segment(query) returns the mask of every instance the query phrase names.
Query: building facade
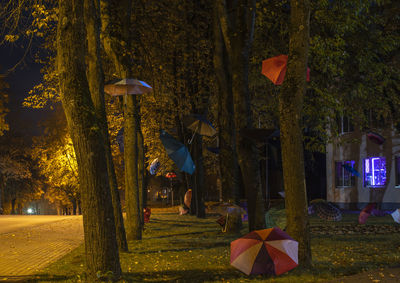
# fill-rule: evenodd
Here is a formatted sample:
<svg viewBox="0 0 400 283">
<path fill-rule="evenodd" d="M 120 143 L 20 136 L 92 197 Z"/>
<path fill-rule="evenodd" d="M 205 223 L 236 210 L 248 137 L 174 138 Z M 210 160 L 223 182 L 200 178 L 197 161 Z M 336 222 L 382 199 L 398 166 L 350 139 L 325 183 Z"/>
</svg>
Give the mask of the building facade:
<svg viewBox="0 0 400 283">
<path fill-rule="evenodd" d="M 369 203 L 376 202 L 379 209 L 395 209 L 400 207 L 400 133 L 392 127 L 384 130 L 379 130 L 361 131 L 352 127 L 347 120 L 343 125 L 343 118 L 339 127 L 339 137 L 326 146 L 327 194 L 327 200 L 336 204 L 341 208 L 346 209 L 361 209 Z"/>
</svg>

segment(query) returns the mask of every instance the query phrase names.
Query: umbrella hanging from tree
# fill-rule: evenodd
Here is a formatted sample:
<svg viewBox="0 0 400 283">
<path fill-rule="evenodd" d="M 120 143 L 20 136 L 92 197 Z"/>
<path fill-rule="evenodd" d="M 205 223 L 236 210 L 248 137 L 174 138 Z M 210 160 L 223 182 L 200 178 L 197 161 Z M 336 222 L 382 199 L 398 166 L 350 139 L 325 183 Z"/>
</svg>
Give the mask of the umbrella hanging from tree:
<svg viewBox="0 0 400 283">
<path fill-rule="evenodd" d="M 160 129 L 160 139 L 162 143 L 165 148 L 168 155 L 174 162 L 177 166 L 179 170 L 186 172 L 192 175 L 195 169 L 195 165 L 188 150 L 186 146 L 181 143 L 174 138 L 164 130 Z"/>
<path fill-rule="evenodd" d="M 158 159 L 159 158 L 155 158 L 151 163 L 149 167 L 149 171 L 151 175 L 155 175 L 160 167 L 160 163 Z"/>
<path fill-rule="evenodd" d="M 189 143 L 190 145 L 196 133 L 198 134 L 212 137 L 213 136 L 217 133 L 214 127 L 203 115 L 197 114 L 192 114 L 184 119 L 185 126 L 189 129 L 193 131 L 193 135 Z"/>
<path fill-rule="evenodd" d="M 277 227 L 273 228 L 253 231 L 243 237 L 231 242 L 231 247 L 230 264 L 241 271 L 248 275 L 253 274 L 261 274 L 280 275 L 298 266 L 298 243 L 286 233 Z"/>
<path fill-rule="evenodd" d="M 283 82 L 286 74 L 288 57 L 287 55 L 280 55 L 267 59 L 262 62 L 262 71 L 261 73 L 271 80 L 275 85 L 281 85 Z M 311 80 L 310 79 L 310 70 L 311 69 L 307 68 L 307 81 Z"/>
<path fill-rule="evenodd" d="M 351 166 L 347 164 L 343 164 L 344 169 L 351 173 L 351 174 L 355 176 L 360 177 L 360 173 L 355 169 Z"/>
<path fill-rule="evenodd" d="M 152 87 L 146 83 L 146 82 L 131 78 L 124 78 L 126 79 L 119 80 L 115 80 L 107 83 L 104 87 L 104 91 L 109 94 L 113 96 L 116 96 L 132 94 L 141 94 L 149 92 L 152 90 Z"/>
</svg>

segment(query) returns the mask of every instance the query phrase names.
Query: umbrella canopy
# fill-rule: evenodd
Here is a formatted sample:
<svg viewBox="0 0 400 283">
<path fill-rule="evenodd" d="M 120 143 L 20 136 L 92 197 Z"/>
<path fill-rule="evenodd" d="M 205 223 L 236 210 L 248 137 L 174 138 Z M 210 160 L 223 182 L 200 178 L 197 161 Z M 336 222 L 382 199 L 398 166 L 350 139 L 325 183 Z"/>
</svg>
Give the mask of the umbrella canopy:
<svg viewBox="0 0 400 283">
<path fill-rule="evenodd" d="M 160 167 L 160 163 L 158 159 L 159 158 L 155 158 L 151 163 L 149 167 L 149 171 L 151 175 L 155 175 L 158 170 Z"/>
<path fill-rule="evenodd" d="M 160 130 L 160 138 L 167 152 L 168 156 L 172 159 L 179 169 L 180 170 L 192 174 L 195 169 L 195 165 L 188 150 L 186 146 L 185 146 L 174 138 L 164 130 Z"/>
<path fill-rule="evenodd" d="M 371 214 L 376 205 L 375 203 L 370 203 L 360 212 L 358 220 L 359 224 L 365 224 L 368 218 Z"/>
<path fill-rule="evenodd" d="M 368 138 L 373 142 L 379 145 L 383 144 L 385 142 L 385 138 L 380 135 L 380 134 L 373 132 L 368 132 L 367 135 Z"/>
<path fill-rule="evenodd" d="M 269 78 L 275 85 L 280 85 L 283 83 L 286 72 L 288 56 L 286 55 L 279 55 L 274 57 L 267 59 L 262 62 L 262 74 Z M 311 69 L 307 68 L 307 81 L 311 80 L 310 79 L 310 70 Z"/>
<path fill-rule="evenodd" d="M 395 222 L 399 223 L 400 225 L 400 209 L 396 209 L 391 215 Z"/>
<path fill-rule="evenodd" d="M 177 175 L 173 172 L 168 172 L 165 176 L 165 177 L 170 179 L 173 178 L 177 177 Z"/>
<path fill-rule="evenodd" d="M 197 114 L 193 114 L 185 118 L 185 124 L 187 128 L 201 135 L 210 136 L 210 137 L 215 135 L 216 131 L 213 125 L 202 115 Z"/>
<path fill-rule="evenodd" d="M 280 275 L 294 268 L 298 265 L 298 242 L 292 239 L 287 233 L 276 227 L 268 229 L 254 231 L 232 242 L 231 243 L 231 247 L 230 264 L 241 271 L 248 275 L 253 274 L 263 274 Z"/>
<path fill-rule="evenodd" d="M 185 193 L 184 198 L 184 203 L 189 209 L 191 205 L 192 191 L 191 189 L 187 189 L 189 190 Z"/>
<path fill-rule="evenodd" d="M 124 79 L 110 82 L 104 86 L 104 91 L 109 94 L 113 96 L 117 96 L 131 94 L 141 94 L 149 92 L 152 90 L 152 87 L 146 83 L 142 81 L 135 79 L 130 78 L 126 78 Z"/>
<path fill-rule="evenodd" d="M 325 219 L 331 221 L 340 221 L 342 218 L 342 214 L 340 210 L 331 204 L 324 200 L 323 200 L 317 199 L 319 200 L 314 200 L 309 203 L 312 205 L 312 210 L 315 211 L 320 218 Z"/>
<path fill-rule="evenodd" d="M 351 166 L 347 164 L 343 164 L 344 169 L 351 173 L 351 174 L 355 176 L 360 177 L 360 173 Z"/>
</svg>

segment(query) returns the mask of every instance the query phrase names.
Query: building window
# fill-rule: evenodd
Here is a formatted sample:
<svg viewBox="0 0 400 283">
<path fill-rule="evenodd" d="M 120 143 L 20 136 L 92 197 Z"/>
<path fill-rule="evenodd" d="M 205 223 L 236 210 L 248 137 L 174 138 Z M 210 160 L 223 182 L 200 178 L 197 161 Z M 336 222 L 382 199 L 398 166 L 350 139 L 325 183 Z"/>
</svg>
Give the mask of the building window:
<svg viewBox="0 0 400 283">
<path fill-rule="evenodd" d="M 384 157 L 371 157 L 364 160 L 364 187 L 382 187 L 386 185 L 386 161 Z"/>
<path fill-rule="evenodd" d="M 351 170 L 349 170 L 350 167 L 354 169 L 355 161 L 338 161 L 336 162 L 335 163 L 335 179 L 336 187 L 350 187 L 354 186 L 355 182 L 355 177 L 351 172 Z"/>
<path fill-rule="evenodd" d="M 337 117 L 338 133 L 341 134 L 352 132 L 354 131 L 354 128 L 353 123 L 352 123 L 350 118 L 346 116 L 342 115 L 338 115 Z"/>
<path fill-rule="evenodd" d="M 396 187 L 400 187 L 400 157 L 398 156 L 396 157 L 395 158 L 395 185 Z"/>
</svg>

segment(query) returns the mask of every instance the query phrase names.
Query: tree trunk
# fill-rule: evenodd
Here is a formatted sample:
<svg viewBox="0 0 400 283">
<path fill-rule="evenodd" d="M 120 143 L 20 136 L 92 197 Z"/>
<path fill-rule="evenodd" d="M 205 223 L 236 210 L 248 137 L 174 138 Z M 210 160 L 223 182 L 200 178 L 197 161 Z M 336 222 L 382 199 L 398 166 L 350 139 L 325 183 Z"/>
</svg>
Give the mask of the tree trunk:
<svg viewBox="0 0 400 283">
<path fill-rule="evenodd" d="M 228 1 L 220 0 L 217 3 L 221 29 L 230 64 L 234 110 L 234 118 L 236 133 L 236 146 L 239 165 L 245 188 L 248 205 L 249 227 L 249 231 L 265 228 L 265 205 L 262 192 L 258 151 L 254 141 L 245 137 L 240 133 L 247 128 L 252 128 L 252 116 L 250 108 L 250 96 L 248 87 L 249 57 L 253 35 L 255 15 L 255 0 Z"/>
<path fill-rule="evenodd" d="M 144 144 L 138 142 L 139 131 L 140 117 L 139 115 L 140 111 L 136 96 L 124 96 L 124 150 L 125 172 L 125 199 L 127 215 L 126 228 L 126 232 L 128 240 L 140 240 L 142 237 L 142 228 L 140 216 L 141 215 L 139 191 L 139 179 L 138 153 L 144 149 L 138 149 Z M 122 78 L 131 78 L 132 72 L 130 35 L 132 0 L 101 0 L 101 10 L 103 41 L 104 48 L 108 56 L 112 59 L 117 74 Z"/>
<path fill-rule="evenodd" d="M 85 243 L 85 250 L 88 278 L 89 282 L 108 277 L 118 279 L 121 275 L 118 248 L 116 239 L 114 219 L 106 161 L 102 125 L 95 116 L 95 110 L 90 96 L 90 92 L 87 80 L 84 61 L 85 57 L 85 29 L 83 19 L 83 1 L 59 0 L 59 17 L 57 35 L 57 64 L 60 86 L 60 94 L 65 114 L 67 119 L 68 129 L 72 139 L 77 160 L 82 202 Z"/>
<path fill-rule="evenodd" d="M 104 98 L 104 76 L 101 61 L 97 58 L 101 58 L 100 49 L 100 10 L 99 12 L 100 4 L 99 0 L 85 0 L 85 22 L 87 34 L 88 50 L 88 70 L 87 75 L 92 99 L 96 112 L 96 116 L 102 124 L 103 133 L 105 144 L 107 163 L 111 194 L 116 227 L 116 231 L 118 247 L 123 251 L 128 251 L 128 246 L 126 237 L 121 205 L 115 171 L 110 146 Z"/>
<path fill-rule="evenodd" d="M 311 253 L 309 231 L 309 223 L 307 211 L 307 200 L 305 183 L 304 162 L 303 141 L 301 125 L 303 100 L 306 89 L 306 74 L 308 54 L 309 36 L 309 19 L 310 9 L 308 0 L 291 0 L 291 7 L 290 37 L 289 48 L 289 58 L 287 64 L 287 73 L 281 91 L 279 98 L 280 128 L 285 195 L 285 200 L 287 219 L 287 231 L 295 240 L 299 242 L 299 263 L 306 266 L 311 265 Z"/>
<path fill-rule="evenodd" d="M 145 186 L 145 178 L 144 180 L 145 172 L 145 159 L 144 144 L 144 140 L 143 135 L 141 129 L 140 118 L 136 119 L 137 125 L 137 132 L 138 154 L 138 180 L 139 202 L 139 211 L 142 227 L 144 224 L 144 216 L 143 214 L 144 204 L 143 200 L 145 192 L 146 187 Z M 140 110 L 140 106 L 139 104 L 139 108 Z"/>
<path fill-rule="evenodd" d="M 0 176 L 0 214 L 1 216 L 4 212 L 3 201 L 4 203 L 4 190 L 6 182 L 5 181 L 5 177 L 1 175 Z"/>
<path fill-rule="evenodd" d="M 233 202 L 239 205 L 239 182 L 238 178 L 239 172 L 236 149 L 235 128 L 233 117 L 233 99 L 231 77 L 229 62 L 223 40 L 221 28 L 219 22 L 217 9 L 214 9 L 214 66 L 218 82 L 219 89 L 218 102 L 218 115 L 219 131 L 218 135 L 219 139 L 219 162 L 222 191 L 222 198 L 224 201 Z"/>
<path fill-rule="evenodd" d="M 140 216 L 140 205 L 138 175 L 138 164 L 137 127 L 137 123 L 136 121 L 138 113 L 136 111 L 137 97 L 133 95 L 125 95 L 124 98 L 123 108 L 124 114 L 124 149 L 125 171 L 125 200 L 126 204 L 127 230 L 127 236 L 128 240 L 140 240 L 142 237 L 142 228 Z"/>
<path fill-rule="evenodd" d="M 196 197 L 195 195 L 196 207 L 196 216 L 200 218 L 205 218 L 204 194 L 204 171 L 202 149 L 202 136 L 198 134 L 195 134 L 194 142 L 193 146 L 194 150 L 195 163 L 196 169 L 194 173 L 196 192 L 195 190 Z"/>
</svg>

